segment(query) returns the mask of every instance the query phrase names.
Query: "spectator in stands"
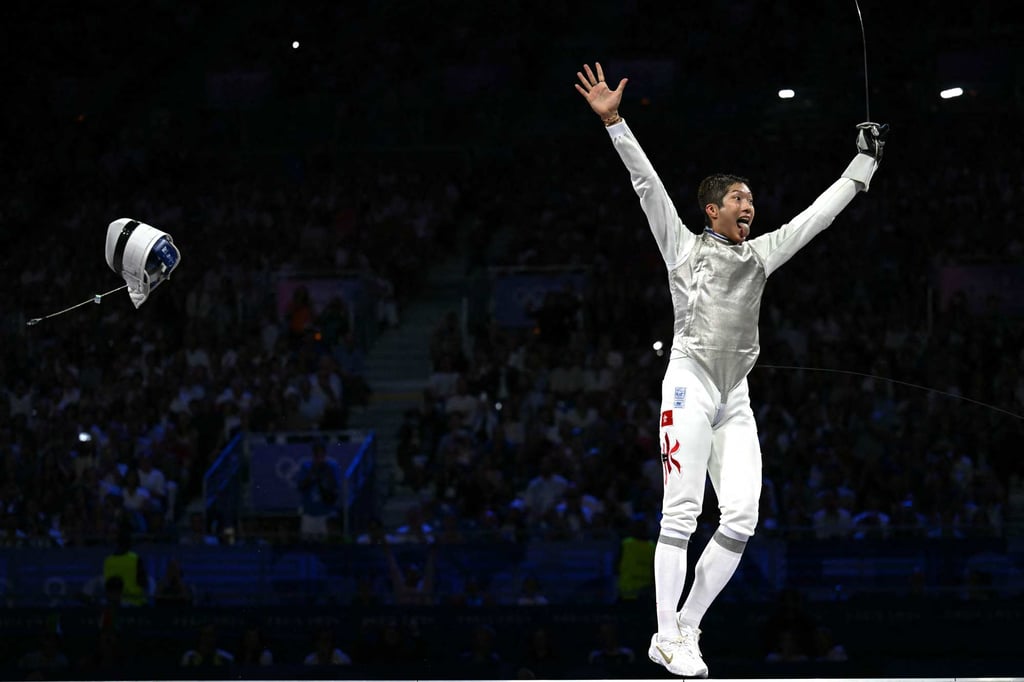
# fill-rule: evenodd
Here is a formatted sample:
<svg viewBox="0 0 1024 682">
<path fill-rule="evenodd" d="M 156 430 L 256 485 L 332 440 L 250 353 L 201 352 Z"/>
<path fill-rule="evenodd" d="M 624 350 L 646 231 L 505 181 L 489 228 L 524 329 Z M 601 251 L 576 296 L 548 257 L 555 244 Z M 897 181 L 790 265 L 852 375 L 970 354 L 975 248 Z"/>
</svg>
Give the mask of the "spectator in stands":
<svg viewBox="0 0 1024 682">
<path fill-rule="evenodd" d="M 433 363 L 433 370 L 428 379 L 428 387 L 430 394 L 430 399 L 445 402 L 455 391 L 458 379 L 460 375 L 455 359 L 451 353 L 444 353 Z"/>
<path fill-rule="evenodd" d="M 322 336 L 322 342 L 329 349 L 333 349 L 339 346 L 344 338 L 352 334 L 351 330 L 350 313 L 348 305 L 340 295 L 334 295 L 327 302 L 315 321 L 316 326 Z"/>
<path fill-rule="evenodd" d="M 154 604 L 158 606 L 192 606 L 195 601 L 195 595 L 192 586 L 184 581 L 184 572 L 178 559 L 172 558 L 168 560 L 164 574 L 157 582 L 154 594 Z"/>
<path fill-rule="evenodd" d="M 130 467 L 126 472 L 122 489 L 122 505 L 127 519 L 135 532 L 146 534 L 153 530 L 153 522 L 159 523 L 161 517 L 154 512 L 150 491 L 141 485 L 138 470 Z"/>
<path fill-rule="evenodd" d="M 462 580 L 462 590 L 456 589 L 451 592 L 444 601 L 448 604 L 459 607 L 477 607 L 492 606 L 496 604 L 495 596 L 487 589 L 486 577 L 475 572 L 464 576 Z"/>
<path fill-rule="evenodd" d="M 643 514 L 637 514 L 633 518 L 628 529 L 620 541 L 617 569 L 617 583 L 618 599 L 624 601 L 633 601 L 653 595 L 653 557 L 655 546 L 647 519 Z"/>
<path fill-rule="evenodd" d="M 192 511 L 189 516 L 189 522 L 188 531 L 180 536 L 179 540 L 179 544 L 183 545 L 198 546 L 214 546 L 220 544 L 219 538 L 214 534 L 209 532 L 207 525 L 205 513 L 199 511 Z"/>
<path fill-rule="evenodd" d="M 368 407 L 372 391 L 366 377 L 366 355 L 364 349 L 358 344 L 355 334 L 351 331 L 344 334 L 337 345 L 333 347 L 332 352 L 342 380 L 342 391 L 348 406 L 364 408 Z"/>
<path fill-rule="evenodd" d="M 435 586 L 435 580 L 437 557 L 436 546 L 432 545 L 427 550 L 425 566 L 421 567 L 418 563 L 409 561 L 403 566 L 398 560 L 390 544 L 383 544 L 383 548 L 387 562 L 392 591 L 392 600 L 395 605 L 428 605 L 436 603 Z"/>
<path fill-rule="evenodd" d="M 813 648 L 813 634 L 818 624 L 808 609 L 804 598 L 798 590 L 791 588 L 785 588 L 778 593 L 771 611 L 761 630 L 762 649 L 767 660 L 791 660 L 802 657 L 806 660 Z"/>
<path fill-rule="evenodd" d="M 90 526 L 91 515 L 81 491 L 72 486 L 67 491 L 62 513 L 54 519 L 54 531 L 58 537 L 57 544 L 63 548 L 81 547 L 85 545 L 88 537 L 93 532 Z"/>
<path fill-rule="evenodd" d="M 436 535 L 436 541 L 442 545 L 461 545 L 467 542 L 468 538 L 464 530 L 461 518 L 456 512 L 450 509 L 446 509 L 441 516 L 440 523 L 440 527 Z"/>
<path fill-rule="evenodd" d="M 210 622 L 201 626 L 198 633 L 198 640 L 195 648 L 187 650 L 182 656 L 180 663 L 181 667 L 217 668 L 228 668 L 234 664 L 234 655 L 225 650 L 218 647 L 218 641 L 219 634 L 217 626 Z"/>
<path fill-rule="evenodd" d="M 840 539 L 849 537 L 852 531 L 852 517 L 849 510 L 840 506 L 837 493 L 833 488 L 826 488 L 819 493 L 819 507 L 813 514 L 812 519 L 815 537 L 819 539 Z"/>
<path fill-rule="evenodd" d="M 329 531 L 328 522 L 336 516 L 342 482 L 342 473 L 336 461 L 327 457 L 326 446 L 322 441 L 316 441 L 311 445 L 312 459 L 303 462 L 297 475 L 296 484 L 301 496 L 300 529 L 300 537 L 307 542 L 323 542 L 328 539 Z"/>
<path fill-rule="evenodd" d="M 401 623 L 396 620 L 389 620 L 380 626 L 377 646 L 371 655 L 374 661 L 385 663 L 400 663 L 418 665 L 428 658 L 427 645 L 417 619 L 409 619 L 408 623 Z"/>
<path fill-rule="evenodd" d="M 149 603 L 149 578 L 145 563 L 132 547 L 132 537 L 131 530 L 123 526 L 117 535 L 115 549 L 105 557 L 103 564 L 103 573 L 104 579 L 119 578 L 123 587 L 122 604 L 128 606 L 141 606 Z"/>
<path fill-rule="evenodd" d="M 298 419 L 290 425 L 295 430 L 315 430 L 319 429 L 324 416 L 332 406 L 327 397 L 321 390 L 315 390 L 313 379 L 305 375 L 299 375 L 293 379 L 294 387 L 298 398 L 295 415 Z"/>
<path fill-rule="evenodd" d="M 317 666 L 352 665 L 352 660 L 348 654 L 335 646 L 334 640 L 335 636 L 332 628 L 322 628 L 315 633 L 313 640 L 314 649 L 303 660 L 303 664 L 309 666 Z"/>
<path fill-rule="evenodd" d="M 102 594 L 94 601 L 99 608 L 98 621 L 101 629 L 111 629 L 120 630 L 120 620 L 124 605 L 124 583 L 121 577 L 115 575 L 102 579 Z M 93 600 L 91 592 L 87 589 L 82 591 L 87 599 Z"/>
<path fill-rule="evenodd" d="M 173 510 L 169 502 L 169 485 L 175 485 L 168 480 L 164 472 L 155 465 L 153 457 L 150 453 L 146 452 L 139 455 L 137 473 L 140 485 L 149 492 L 152 514 L 159 514 L 167 521 L 169 516 L 173 518 Z"/>
<path fill-rule="evenodd" d="M 462 331 L 458 314 L 454 311 L 448 311 L 443 316 L 440 322 L 433 332 L 429 344 L 430 355 L 433 366 L 438 367 L 450 367 L 450 371 L 454 373 L 460 372 L 465 361 Z M 441 397 L 447 397 L 444 393 Z"/>
<path fill-rule="evenodd" d="M 115 679 L 124 672 L 126 665 L 135 662 L 134 657 L 130 655 L 130 648 L 126 646 L 123 633 L 114 627 L 100 627 L 96 643 L 77 663 L 76 670 L 83 673 L 83 679 L 103 679 L 109 675 L 108 679 Z"/>
<path fill-rule="evenodd" d="M 400 307 L 394 282 L 388 277 L 378 274 L 372 280 L 377 300 L 377 320 L 383 328 L 393 328 L 399 326 L 400 316 Z"/>
<path fill-rule="evenodd" d="M 961 539 L 966 537 L 963 520 L 959 509 L 955 506 L 950 504 L 948 500 L 944 501 L 934 500 L 927 514 L 926 536 L 935 539 Z"/>
<path fill-rule="evenodd" d="M 769 476 L 768 472 L 764 472 L 762 478 L 762 490 L 759 502 L 758 525 L 758 529 L 763 532 L 773 532 L 778 530 L 779 524 L 779 516 L 780 510 L 779 501 L 774 478 Z"/>
<path fill-rule="evenodd" d="M 594 519 L 604 511 L 602 502 L 593 495 L 583 492 L 577 483 L 570 483 L 566 488 L 561 499 L 554 507 L 552 516 L 558 529 L 557 537 L 572 540 L 581 540 L 589 536 L 593 525 Z"/>
<path fill-rule="evenodd" d="M 319 357 L 317 368 L 315 373 L 309 377 L 310 391 L 323 403 L 324 408 L 316 422 L 318 429 L 327 430 L 344 428 L 347 423 L 347 408 L 343 380 L 337 369 L 335 361 L 331 355 L 324 354 Z"/>
<path fill-rule="evenodd" d="M 504 663 L 501 655 L 497 648 L 497 633 L 493 626 L 484 623 L 480 623 L 471 628 L 469 641 L 458 656 L 460 665 L 465 666 L 472 677 L 487 678 L 500 678 L 504 676 L 500 673 L 504 668 Z"/>
<path fill-rule="evenodd" d="M 476 432 L 482 420 L 481 411 L 483 407 L 479 396 L 471 394 L 466 376 L 460 373 L 456 378 L 455 385 L 450 395 L 444 401 L 444 413 L 450 417 L 451 429 L 466 429 L 471 432 Z"/>
<path fill-rule="evenodd" d="M 888 514 L 883 511 L 879 494 L 872 492 L 867 494 L 863 509 L 851 517 L 852 537 L 859 539 L 885 539 L 889 537 L 890 529 L 890 519 Z"/>
<path fill-rule="evenodd" d="M 18 667 L 26 675 L 25 679 L 52 679 L 65 675 L 70 666 L 70 661 L 64 652 L 60 634 L 52 631 L 47 631 L 40 636 L 38 646 L 22 655 L 18 660 Z"/>
<path fill-rule="evenodd" d="M 549 604 L 548 598 L 543 593 L 541 587 L 539 578 L 533 574 L 525 576 L 522 582 L 519 594 L 516 599 L 516 604 L 520 606 L 545 606 Z"/>
<path fill-rule="evenodd" d="M 391 543 L 406 544 L 433 544 L 436 540 L 434 527 L 428 518 L 424 505 L 419 503 L 412 503 L 405 509 L 405 523 L 397 527 L 389 537 Z"/>
<path fill-rule="evenodd" d="M 235 662 L 238 666 L 269 666 L 274 664 L 274 656 L 266 641 L 263 629 L 257 623 L 251 622 L 246 624 L 240 636 L 239 644 L 236 651 Z"/>
<path fill-rule="evenodd" d="M 635 653 L 632 648 L 623 644 L 620 640 L 617 623 L 605 621 L 599 624 L 597 628 L 597 637 L 598 647 L 588 653 L 587 662 L 592 666 L 599 666 L 606 677 L 615 677 L 614 672 L 630 665 L 635 661 Z"/>
<path fill-rule="evenodd" d="M 301 285 L 295 288 L 284 312 L 284 316 L 290 340 L 293 348 L 297 347 L 305 335 L 307 330 L 312 324 L 316 316 L 314 305 L 308 287 Z"/>
<path fill-rule="evenodd" d="M 565 493 L 569 485 L 569 481 L 557 471 L 555 457 L 549 453 L 542 457 L 538 474 L 530 479 L 522 497 L 526 509 L 528 522 L 535 522 L 539 520 L 552 510 Z"/>
<path fill-rule="evenodd" d="M 542 626 L 533 629 L 526 638 L 525 651 L 521 658 L 521 666 L 518 679 L 560 679 L 565 663 L 560 655 L 561 648 L 557 641 L 557 631 Z"/>
<path fill-rule="evenodd" d="M 810 660 L 811 652 L 803 643 L 799 633 L 787 628 L 776 633 L 775 640 L 775 647 L 766 655 L 765 660 L 772 663 L 781 663 L 804 662 Z"/>
<path fill-rule="evenodd" d="M 843 662 L 848 660 L 848 655 L 844 645 L 836 641 L 835 636 L 831 628 L 820 624 L 814 631 L 813 636 L 813 652 L 812 657 L 814 661 Z"/>
<path fill-rule="evenodd" d="M 376 607 L 383 603 L 383 599 L 376 589 L 377 576 L 376 573 L 368 574 L 364 574 L 357 575 L 355 589 L 351 599 L 351 605 L 356 608 L 365 607 Z"/>
<path fill-rule="evenodd" d="M 414 490 L 418 490 L 426 486 L 432 473 L 431 468 L 435 464 L 440 442 L 445 435 L 446 425 L 446 417 L 437 400 L 429 390 L 424 391 L 418 408 L 410 408 L 407 412 L 398 432 L 399 439 L 397 461 L 403 472 L 405 482 Z"/>
<path fill-rule="evenodd" d="M 364 545 L 369 544 L 384 544 L 392 541 L 391 540 L 384 525 L 378 517 L 374 517 L 367 521 L 365 531 L 359 534 L 356 539 L 356 543 Z"/>
<path fill-rule="evenodd" d="M 572 289 L 570 284 L 566 283 L 561 289 L 550 289 L 544 292 L 540 305 L 532 306 L 528 312 L 535 321 L 537 332 L 540 336 L 541 341 L 557 349 L 562 349 L 569 343 L 571 334 L 577 325 L 576 319 L 579 312 L 579 303 L 577 295 Z"/>
</svg>

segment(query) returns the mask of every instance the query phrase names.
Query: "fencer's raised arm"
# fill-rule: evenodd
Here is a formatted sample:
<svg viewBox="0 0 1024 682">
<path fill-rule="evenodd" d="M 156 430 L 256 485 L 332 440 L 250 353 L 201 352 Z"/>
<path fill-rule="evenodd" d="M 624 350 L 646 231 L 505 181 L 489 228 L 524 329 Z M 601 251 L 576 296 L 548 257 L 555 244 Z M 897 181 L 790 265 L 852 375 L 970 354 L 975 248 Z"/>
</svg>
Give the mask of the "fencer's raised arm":
<svg viewBox="0 0 1024 682">
<path fill-rule="evenodd" d="M 637 194 L 653 235 L 668 269 L 672 270 L 684 261 L 697 238 L 683 223 L 659 176 L 624 120 L 607 127 L 614 146 L 630 174 L 632 186 Z"/>
<path fill-rule="evenodd" d="M 858 153 L 836 181 L 827 189 L 806 209 L 780 228 L 750 240 L 749 245 L 760 256 L 768 276 L 786 262 L 815 236 L 828 227 L 860 191 L 867 191 L 881 158 L 888 126 L 868 123 L 858 125 L 857 147 Z"/>
<path fill-rule="evenodd" d="M 695 236 L 685 227 L 654 168 L 619 113 L 622 95 L 628 79 L 623 77 L 614 91 L 607 86 L 602 66 L 598 61 L 593 69 L 584 64 L 584 72 L 576 72 L 580 83 L 574 85 L 605 125 L 616 149 L 630 174 L 632 184 L 639 198 L 660 251 L 668 268 L 672 269 L 682 262 L 695 240 Z"/>
</svg>

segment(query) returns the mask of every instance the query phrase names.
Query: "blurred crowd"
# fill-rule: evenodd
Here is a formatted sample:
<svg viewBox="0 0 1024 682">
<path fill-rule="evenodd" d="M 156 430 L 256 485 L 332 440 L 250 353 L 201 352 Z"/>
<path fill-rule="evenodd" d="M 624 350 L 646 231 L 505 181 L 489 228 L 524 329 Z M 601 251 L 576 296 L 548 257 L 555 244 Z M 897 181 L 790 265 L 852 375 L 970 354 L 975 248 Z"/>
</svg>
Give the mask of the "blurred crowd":
<svg viewBox="0 0 1024 682">
<path fill-rule="evenodd" d="M 442 561 L 451 544 L 602 540 L 616 547 L 617 597 L 626 602 L 648 592 L 663 478 L 658 441 L 658 395 L 673 328 L 666 272 L 629 180 L 603 129 L 571 88 L 577 63 L 608 53 L 609 79 L 632 78 L 622 113 L 653 161 L 690 230 L 702 227 L 694 191 L 702 176 L 721 171 L 748 176 L 757 209 L 753 237 L 782 225 L 830 185 L 854 154 L 853 98 L 845 91 L 784 115 L 756 104 L 757 87 L 713 98 L 682 73 L 742 74 L 748 83 L 805 61 L 832 69 L 829 52 L 796 39 L 838 19 L 779 4 L 732 3 L 725 18 L 737 32 L 783 20 L 795 28 L 763 61 L 747 50 L 721 57 L 701 31 L 680 45 L 677 27 L 702 25 L 703 5 L 680 5 L 674 17 L 638 10 L 649 3 L 608 3 L 578 17 L 565 3 L 483 5 L 458 17 L 435 16 L 428 60 L 409 4 L 345 3 L 300 11 L 271 4 L 257 16 L 183 2 L 55 17 L 50 9 L 19 2 L 10 37 L 9 99 L 1 111 L 0 180 L 0 547 L 50 548 L 154 542 L 206 546 L 232 541 L 203 514 L 203 476 L 231 439 L 244 432 L 341 430 L 375 399 L 366 366 L 381 329 L 401 328 L 438 262 L 464 259 L 463 304 L 441 316 L 424 343 L 432 368 L 427 385 L 396 431 L 399 490 L 409 501 L 401 524 L 374 519 L 341 541 L 382 546 L 388 571 L 385 590 L 360 578 L 350 604 L 490 606 L 496 589 L 478 567 Z M 894 63 L 877 86 L 880 120 L 892 123 L 889 146 L 870 190 L 769 280 L 761 313 L 761 357 L 748 379 L 765 462 L 758 535 L 801 540 L 1008 539 L 1020 534 L 1024 520 L 1024 322 L 1019 301 L 1024 242 L 1016 229 L 1024 194 L 1024 146 L 1017 98 L 917 109 L 916 80 Z M 305 633 L 197 629 L 194 643 L 161 643 L 161 656 L 185 666 L 414 664 L 438 655 L 482 676 L 519 677 L 631 670 L 635 655 L 610 622 L 576 632 L 573 652 L 558 644 L 565 632 L 542 628 L 505 641 L 484 621 L 432 652 L 415 621 L 370 623 L 344 642 L 330 626 Z M 171 233 L 183 253 L 180 268 L 137 310 L 122 291 L 66 311 L 122 284 L 101 256 L 107 224 L 131 216 Z M 96 672 L 136 658 L 117 620 L 117 580 L 94 598 L 101 615 L 95 646 L 73 652 L 54 629 L 28 650 L 9 643 L 7 659 L 30 671 L 50 666 Z M 770 661 L 845 659 L 844 646 L 784 603 L 765 627 L 764 657 Z M 268 100 L 220 105 L 183 81 L 270 72 Z M 173 561 L 159 575 L 128 578 L 153 605 L 203 603 L 180 564 Z M 1007 268 L 1011 278 L 983 296 L 942 282 L 943 267 Z M 521 298 L 523 325 L 494 309 L 496 286 L 506 274 L 537 277 Z M 366 298 L 324 297 L 295 281 L 327 277 L 357 281 Z M 541 573 L 523 575 L 514 592 L 519 606 L 549 604 Z M 929 37 L 915 17 L 895 49 L 924 64 Z M 987 3 L 963 17 L 965 32 L 1010 19 Z M 969 570 L 963 589 L 991 599 L 991 578 L 1001 569 Z M 124 50 L 122 26 L 134 21 L 162 27 Z M 284 30 L 302 37 L 303 51 L 266 50 Z M 623 31 L 598 46 L 580 37 L 611 22 Z M 715 528 L 716 494 L 708 487 L 700 533 Z M 827 47 L 858 55 L 853 34 Z M 639 57 L 667 55 L 675 76 Z"/>
<path fill-rule="evenodd" d="M 449 533 L 501 539 L 616 537 L 640 522 L 655 533 L 662 473 L 657 455 L 657 394 L 671 334 L 671 307 L 662 263 L 620 163 L 597 122 L 580 106 L 576 132 L 530 149 L 509 129 L 506 147 L 444 154 L 426 144 L 397 151 L 385 142 L 368 152 L 273 152 L 246 141 L 246 123 L 221 110 L 190 119 L 154 97 L 134 107 L 130 125 L 111 114 L 65 116 L 59 96 L 40 136 L 20 102 L 4 114 L 21 135 L 6 141 L 0 260 L 7 283 L 0 292 L 0 494 L 6 546 L 84 544 L 125 526 L 156 538 L 179 538 L 185 509 L 201 494 L 202 476 L 224 445 L 238 432 L 344 428 L 350 410 L 371 399 L 363 372 L 374 337 L 359 330 L 399 325 L 435 261 L 464 249 L 470 315 L 446 314 L 429 340 L 433 369 L 419 409 L 407 413 L 397 454 L 405 487 L 418 497 L 414 524 L 382 531 L 393 536 Z M 935 279 L 936 268 L 955 264 L 1020 265 L 1024 244 L 1014 230 L 1024 179 L 1020 133 L 1005 112 L 964 114 L 895 129 L 874 186 L 769 282 L 762 312 L 762 360 L 749 377 L 765 462 L 760 530 L 796 537 L 1003 536 L 1020 509 L 1022 468 L 1018 457 L 1024 407 L 1024 324 L 1004 311 L 1015 290 L 978 307 L 963 293 L 944 299 Z M 750 177 L 758 211 L 755 235 L 785 222 L 829 185 L 853 153 L 853 128 L 799 118 L 754 129 L 740 140 L 713 129 L 695 139 L 674 112 L 633 98 L 622 112 L 655 162 L 691 230 L 700 228 L 692 190 L 713 163 Z M 108 222 L 128 215 L 172 232 L 183 253 L 180 269 L 137 311 L 118 294 L 27 328 L 25 323 L 117 286 L 98 249 Z M 552 287 L 530 307 L 533 326 L 503 327 L 487 307 L 488 279 L 501 268 L 580 268 L 587 274 L 580 289 Z M 301 287 L 282 299 L 278 278 L 307 273 L 359 277 L 380 304 L 367 311 L 340 297 L 320 306 Z M 200 7 L 175 9 L 148 66 L 167 70 L 165 50 L 207 17 Z M 315 91 L 338 94 L 339 84 L 320 68 L 333 57 L 324 52 L 314 68 L 284 93 L 297 101 Z M 285 58 L 252 58 L 223 68 L 264 68 L 292 74 Z M 377 47 L 378 71 L 400 59 L 406 48 L 386 41 Z M 71 81 L 106 65 L 98 53 L 66 74 Z M 365 124 L 374 116 L 348 102 L 334 112 Z M 37 63 L 35 75 L 68 68 L 58 54 Z M 475 30 L 465 36 L 484 58 L 496 58 Z M 542 46 L 527 41 L 513 44 L 534 64 Z M 380 116 L 409 135 L 385 101 Z M 714 491 L 708 490 L 705 515 L 714 515 Z M 220 153 L 232 139 L 238 154 Z"/>
<path fill-rule="evenodd" d="M 905 150 L 897 130 L 872 188 L 770 280 L 761 313 L 761 360 L 749 378 L 765 463 L 760 530 L 791 538 L 1004 537 L 1024 516 L 1020 440 L 1024 402 L 1024 325 L 1014 313 L 1016 292 L 1012 288 L 972 302 L 968 292 L 945 289 L 937 274 L 945 265 L 1020 266 L 1024 243 L 1011 227 L 1024 184 L 1019 147 L 991 148 L 983 158 L 970 156 L 980 132 L 945 146 L 925 164 L 911 137 Z M 506 539 L 603 537 L 622 533 L 638 514 L 655 534 L 661 482 L 656 419 L 661 376 L 671 335 L 671 304 L 662 263 L 626 175 L 597 121 L 583 136 L 588 150 L 543 157 L 544 175 L 529 164 L 502 188 L 513 200 L 479 227 L 497 235 L 479 263 L 516 272 L 558 267 L 586 268 L 586 283 L 577 290 L 552 284 L 531 309 L 533 326 L 503 329 L 490 314 L 469 320 L 470 334 L 460 338 L 454 318 L 440 320 L 431 345 L 435 369 L 420 410 L 408 413 L 399 454 L 407 484 L 420 491 L 435 528 L 453 525 L 453 515 L 472 531 Z M 811 202 L 838 174 L 854 149 L 845 132 L 824 156 L 795 144 L 766 141 L 768 152 L 789 145 L 807 154 L 745 159 L 758 212 L 753 235 L 775 228 Z M 674 152 L 685 144 L 671 125 L 623 111 L 675 197 L 680 213 L 691 230 L 702 227 L 693 191 L 704 169 L 697 155 Z M 994 119 L 987 134 L 1019 135 L 1002 120 Z M 970 226 L 980 224 L 1000 239 L 977 239 Z M 715 518 L 714 491 L 708 488 L 704 515 Z"/>
<path fill-rule="evenodd" d="M 474 621 L 440 633 L 431 620 L 387 614 L 362 617 L 356 625 L 334 626 L 330 617 L 322 618 L 323 623 L 293 631 L 276 630 L 255 621 L 236 628 L 196 619 L 201 624 L 174 638 L 146 639 L 128 631 L 106 630 L 91 649 L 82 648 L 83 640 L 67 638 L 50 630 L 27 642 L 27 650 L 15 657 L 7 670 L 23 679 L 54 679 L 72 672 L 89 675 L 114 674 L 155 669 L 175 669 L 186 675 L 269 675 L 274 679 L 299 675 L 316 679 L 384 668 L 402 676 L 415 670 L 460 670 L 472 679 L 553 679 L 555 675 L 564 676 L 627 674 L 641 669 L 644 663 L 623 635 L 624 625 L 609 616 L 592 623 L 578 623 L 571 632 L 544 622 L 523 626 Z"/>
</svg>

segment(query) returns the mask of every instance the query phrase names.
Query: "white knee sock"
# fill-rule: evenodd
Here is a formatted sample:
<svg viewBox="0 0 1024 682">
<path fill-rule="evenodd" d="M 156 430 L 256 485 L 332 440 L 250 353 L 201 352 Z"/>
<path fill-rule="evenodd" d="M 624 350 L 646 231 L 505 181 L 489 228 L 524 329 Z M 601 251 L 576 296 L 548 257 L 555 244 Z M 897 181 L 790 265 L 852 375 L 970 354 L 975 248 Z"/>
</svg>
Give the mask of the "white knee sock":
<svg viewBox="0 0 1024 682">
<path fill-rule="evenodd" d="M 678 617 L 681 623 L 697 628 L 709 606 L 726 585 L 736 570 L 746 544 L 746 537 L 720 527 L 705 548 L 695 568 L 694 582 Z"/>
<path fill-rule="evenodd" d="M 654 556 L 654 574 L 657 620 L 659 635 L 666 638 L 678 636 L 678 627 L 676 623 L 676 612 L 685 584 L 687 565 L 687 538 L 670 536 L 661 533 L 656 544 Z"/>
</svg>

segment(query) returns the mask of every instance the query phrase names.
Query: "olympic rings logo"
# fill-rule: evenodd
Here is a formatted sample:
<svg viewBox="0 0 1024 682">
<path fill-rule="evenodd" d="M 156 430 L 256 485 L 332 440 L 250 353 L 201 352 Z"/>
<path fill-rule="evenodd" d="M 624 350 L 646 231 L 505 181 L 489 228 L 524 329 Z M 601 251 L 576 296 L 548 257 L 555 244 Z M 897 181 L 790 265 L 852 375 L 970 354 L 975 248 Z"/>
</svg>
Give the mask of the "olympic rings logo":
<svg viewBox="0 0 1024 682">
<path fill-rule="evenodd" d="M 280 456 L 275 463 L 274 470 L 276 478 L 284 482 L 291 488 L 297 488 L 297 478 L 304 464 L 311 461 L 311 457 L 307 456 L 297 458 L 289 456 Z"/>
<path fill-rule="evenodd" d="M 43 594 L 51 608 L 62 605 L 65 601 L 67 596 L 68 588 L 67 582 L 62 577 L 53 576 L 46 578 L 43 584 Z"/>
</svg>

